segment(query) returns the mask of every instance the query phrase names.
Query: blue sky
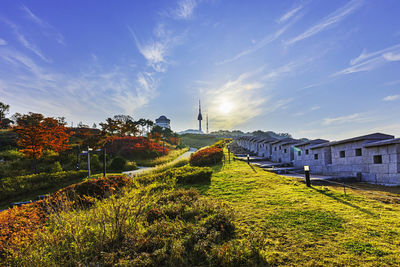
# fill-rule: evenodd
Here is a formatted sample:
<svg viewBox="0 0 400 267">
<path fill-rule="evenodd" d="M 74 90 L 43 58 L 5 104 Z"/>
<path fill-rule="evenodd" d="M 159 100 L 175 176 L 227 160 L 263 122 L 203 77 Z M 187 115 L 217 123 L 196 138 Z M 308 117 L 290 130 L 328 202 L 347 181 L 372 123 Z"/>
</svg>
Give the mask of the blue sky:
<svg viewBox="0 0 400 267">
<path fill-rule="evenodd" d="M 141 117 L 154 119 L 163 114 L 169 117 L 174 131 L 197 127 L 197 102 L 200 97 L 203 105 L 203 115 L 209 113 L 210 129 L 270 130 L 291 133 L 296 137 L 339 139 L 378 131 L 400 136 L 400 0 L 375 1 L 359 0 L 252 1 L 210 0 L 143 1 L 25 1 L 3 0 L 0 4 L 0 101 L 10 104 L 12 113 L 40 112 L 48 116 L 65 116 L 68 122 L 98 123 L 115 114 L 128 114 L 137 119 Z"/>
</svg>

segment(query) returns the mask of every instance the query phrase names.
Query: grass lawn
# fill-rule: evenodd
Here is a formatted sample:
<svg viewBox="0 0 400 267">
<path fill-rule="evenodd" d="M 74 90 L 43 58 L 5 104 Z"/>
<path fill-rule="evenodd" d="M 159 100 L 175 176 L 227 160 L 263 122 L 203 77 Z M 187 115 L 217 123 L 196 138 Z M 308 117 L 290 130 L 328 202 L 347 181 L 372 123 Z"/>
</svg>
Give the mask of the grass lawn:
<svg viewBox="0 0 400 267">
<path fill-rule="evenodd" d="M 152 167 L 170 162 L 174 160 L 184 153 L 188 151 L 190 149 L 188 148 L 182 148 L 184 149 L 180 149 L 170 150 L 170 151 L 168 155 L 163 156 L 153 159 L 140 159 L 136 160 L 136 162 L 137 166 Z"/>
<path fill-rule="evenodd" d="M 236 213 L 236 220 L 239 226 L 238 235 L 242 238 L 253 239 L 262 244 L 262 253 L 267 262 L 271 264 L 304 266 L 333 265 L 375 266 L 380 265 L 400 265 L 400 203 L 395 203 L 388 198 L 373 195 L 347 189 L 344 196 L 343 188 L 323 185 L 315 185 L 308 189 L 302 181 L 266 172 L 260 168 L 251 166 L 241 161 L 231 161 L 231 164 L 223 164 L 213 167 L 214 171 L 210 184 L 194 185 L 205 197 L 220 199 L 233 207 Z M 393 195 L 378 187 L 377 191 L 382 194 Z"/>
<path fill-rule="evenodd" d="M 189 147 L 200 148 L 214 144 L 214 143 L 223 138 L 217 137 L 212 135 L 198 134 L 185 134 L 180 136 L 181 140 L 182 143 Z"/>
</svg>

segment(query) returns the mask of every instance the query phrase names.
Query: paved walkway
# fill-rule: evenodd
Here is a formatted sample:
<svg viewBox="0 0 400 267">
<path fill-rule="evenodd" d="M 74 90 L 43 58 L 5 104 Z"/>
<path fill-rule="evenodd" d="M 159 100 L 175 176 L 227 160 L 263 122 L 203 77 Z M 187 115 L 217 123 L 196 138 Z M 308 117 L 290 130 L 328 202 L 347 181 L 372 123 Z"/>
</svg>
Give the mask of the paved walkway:
<svg viewBox="0 0 400 267">
<path fill-rule="evenodd" d="M 125 174 L 129 174 L 127 175 L 133 176 L 146 171 L 150 171 L 156 167 L 158 167 L 156 166 L 154 167 L 139 167 L 139 169 L 137 170 L 122 172 Z M 190 148 L 189 151 L 186 152 L 181 155 L 174 160 L 168 163 L 172 164 L 175 162 L 185 159 L 189 158 L 191 154 L 198 150 L 195 148 Z"/>
</svg>

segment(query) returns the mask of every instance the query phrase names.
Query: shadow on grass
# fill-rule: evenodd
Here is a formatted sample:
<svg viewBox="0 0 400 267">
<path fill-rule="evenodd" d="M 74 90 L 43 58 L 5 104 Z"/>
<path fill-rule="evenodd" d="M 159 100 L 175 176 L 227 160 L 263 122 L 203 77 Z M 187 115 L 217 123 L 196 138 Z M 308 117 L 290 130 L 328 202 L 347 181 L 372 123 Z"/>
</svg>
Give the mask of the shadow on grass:
<svg viewBox="0 0 400 267">
<path fill-rule="evenodd" d="M 252 164 L 248 164 L 255 173 L 257 173 L 257 172 L 253 165 Z"/>
<path fill-rule="evenodd" d="M 356 209 L 366 214 L 373 216 L 377 216 L 376 214 L 364 208 L 358 206 L 340 198 L 339 198 L 331 193 L 317 188 L 312 186 L 310 188 L 320 193 L 337 201 L 343 204 Z"/>
</svg>

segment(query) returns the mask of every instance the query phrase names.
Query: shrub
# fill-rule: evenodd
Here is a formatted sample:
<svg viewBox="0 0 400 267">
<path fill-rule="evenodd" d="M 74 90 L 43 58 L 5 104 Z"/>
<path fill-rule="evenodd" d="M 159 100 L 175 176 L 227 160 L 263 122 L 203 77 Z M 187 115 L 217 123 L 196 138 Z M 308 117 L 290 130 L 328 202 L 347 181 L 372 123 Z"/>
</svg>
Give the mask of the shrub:
<svg viewBox="0 0 400 267">
<path fill-rule="evenodd" d="M 43 204 L 47 207 L 57 208 L 61 206 L 64 208 L 69 206 L 76 207 L 86 207 L 94 204 L 96 199 L 102 199 L 108 197 L 118 191 L 125 186 L 130 184 L 131 182 L 130 178 L 126 176 L 122 175 L 123 176 L 110 176 L 96 179 L 92 179 L 81 182 L 67 187 L 57 191 L 46 198 Z"/>
<path fill-rule="evenodd" d="M 182 184 L 192 184 L 199 183 L 210 182 L 212 173 L 212 170 L 209 168 L 189 166 L 182 166 L 184 167 L 173 168 L 169 170 L 159 173 L 155 174 L 151 174 L 137 177 L 136 181 L 143 185 L 147 185 L 154 182 L 172 182 L 172 183 L 176 182 Z"/>
<path fill-rule="evenodd" d="M 192 154 L 190 158 L 190 164 L 194 166 L 209 166 L 221 162 L 223 157 L 223 151 L 221 148 L 215 147 L 211 147 L 203 149 L 202 149 Z"/>
<path fill-rule="evenodd" d="M 0 154 L 0 159 L 4 159 L 6 161 L 19 160 L 25 158 L 24 154 L 21 152 L 17 150 L 7 150 L 5 151 L 1 151 Z"/>
<path fill-rule="evenodd" d="M 125 169 L 127 161 L 123 158 L 119 157 L 115 157 L 112 161 L 110 167 L 111 170 L 115 170 L 122 171 Z"/>
<path fill-rule="evenodd" d="M 212 171 L 211 168 L 205 167 L 183 166 L 184 167 L 176 168 L 171 170 L 172 174 L 176 179 L 177 183 L 186 184 L 192 184 L 210 182 L 211 180 Z"/>
<path fill-rule="evenodd" d="M 36 190 L 41 190 L 49 188 L 57 184 L 84 178 L 87 174 L 87 171 L 81 170 L 83 171 L 56 172 L 58 173 L 44 173 L 29 175 L 13 177 L 8 177 L 0 180 L 0 201 L 10 198 L 12 198 L 26 194 L 32 192 Z"/>
<path fill-rule="evenodd" d="M 229 207 L 214 200 L 207 200 L 201 197 L 195 189 L 187 190 L 183 189 L 159 192 L 152 194 L 148 187 L 142 187 L 131 191 L 117 198 L 112 197 L 100 203 L 90 210 L 82 211 L 63 212 L 58 216 L 52 216 L 45 230 L 27 250 L 18 253 L 14 263 L 18 260 L 33 265 L 64 265 L 68 266 L 81 265 L 90 265 L 111 266 L 115 265 L 136 266 L 226 266 L 241 265 L 246 266 L 252 256 L 245 253 L 247 244 L 237 244 L 233 248 L 231 242 L 235 236 L 235 226 L 233 222 L 233 212 Z"/>
<path fill-rule="evenodd" d="M 117 155 L 122 156 L 129 159 L 148 158 L 154 158 L 159 156 L 168 154 L 169 150 L 158 143 L 150 141 L 148 138 L 142 137 L 124 136 L 126 137 L 116 137 L 110 138 L 110 142 L 108 142 L 107 147 L 107 151 L 112 155 Z"/>
<path fill-rule="evenodd" d="M 130 179 L 125 176 L 109 176 L 111 177 L 89 180 L 85 181 L 62 189 L 52 194 L 43 200 L 21 206 L 22 207 L 14 207 L 4 211 L 0 212 L 0 263 L 2 258 L 10 257 L 18 249 L 24 250 L 32 241 L 32 239 L 38 231 L 43 229 L 46 222 L 51 213 L 56 216 L 58 213 L 69 208 L 81 208 L 93 205 L 97 199 L 102 199 L 107 197 L 116 192 L 119 192 L 122 188 L 130 183 Z"/>
</svg>

